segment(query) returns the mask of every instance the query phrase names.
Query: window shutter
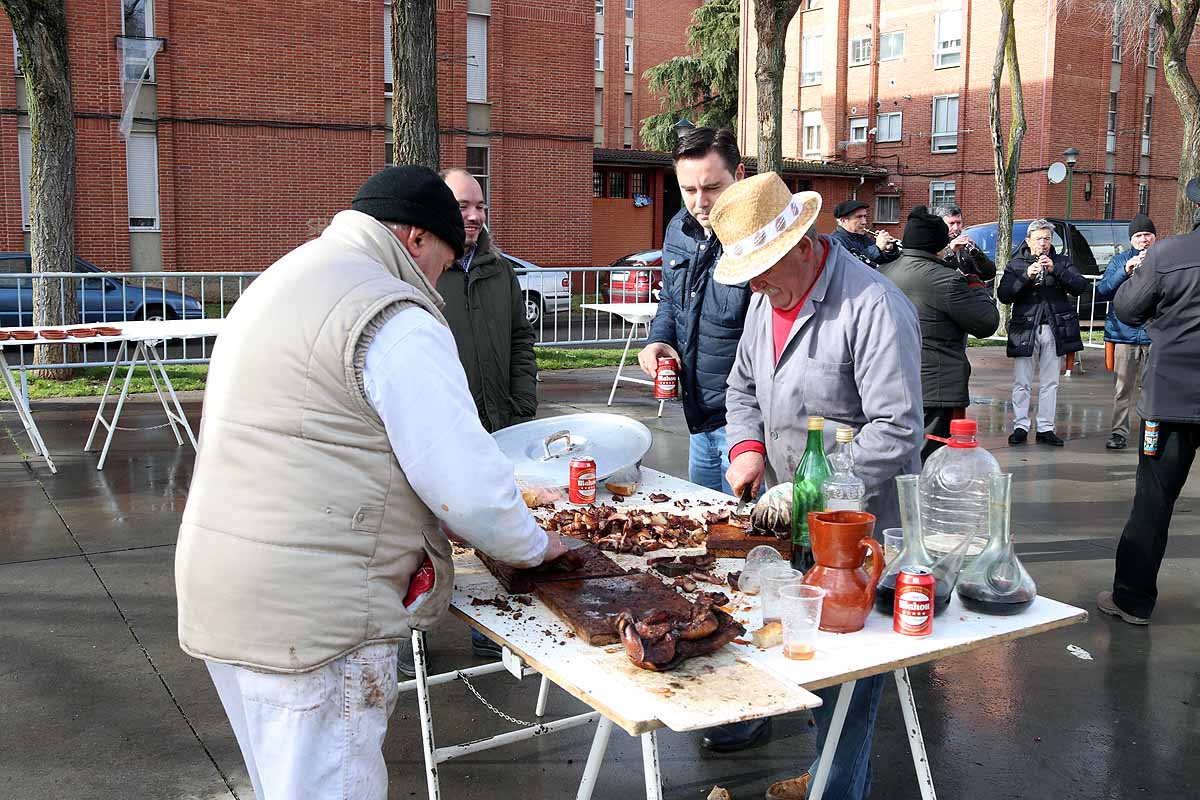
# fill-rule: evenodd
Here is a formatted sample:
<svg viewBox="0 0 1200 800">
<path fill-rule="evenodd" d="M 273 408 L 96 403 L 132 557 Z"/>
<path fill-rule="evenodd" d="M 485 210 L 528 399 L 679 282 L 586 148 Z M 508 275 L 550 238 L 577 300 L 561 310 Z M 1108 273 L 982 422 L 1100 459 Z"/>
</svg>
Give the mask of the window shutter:
<svg viewBox="0 0 1200 800">
<path fill-rule="evenodd" d="M 486 16 L 472 14 L 467 16 L 467 99 L 471 101 L 487 101 L 487 30 L 488 20 Z"/>
<path fill-rule="evenodd" d="M 18 132 L 19 154 L 20 184 L 22 211 L 22 223 L 24 228 L 28 228 L 30 224 L 30 184 L 32 159 L 31 130 L 20 128 Z"/>
<path fill-rule="evenodd" d="M 391 91 L 393 79 L 392 37 L 391 24 L 391 9 L 390 4 L 385 5 L 384 12 L 384 75 L 385 91 Z"/>
<path fill-rule="evenodd" d="M 127 173 L 128 203 L 130 227 L 140 229 L 158 229 L 159 206 L 157 164 L 157 138 L 155 133 L 131 133 L 127 143 Z"/>
</svg>

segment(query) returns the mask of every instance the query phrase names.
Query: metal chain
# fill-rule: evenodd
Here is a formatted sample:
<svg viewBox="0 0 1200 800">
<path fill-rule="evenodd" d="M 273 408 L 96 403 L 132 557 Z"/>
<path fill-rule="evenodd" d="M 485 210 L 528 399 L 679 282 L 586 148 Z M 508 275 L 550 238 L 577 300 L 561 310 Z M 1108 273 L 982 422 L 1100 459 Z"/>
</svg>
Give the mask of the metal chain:
<svg viewBox="0 0 1200 800">
<path fill-rule="evenodd" d="M 485 698 L 480 693 L 470 682 L 464 674 L 460 672 L 456 672 L 456 676 L 462 681 L 471 692 L 482 704 L 496 715 L 509 722 L 524 727 L 532 727 L 534 723 L 529 722 L 515 718 L 498 709 Z"/>
<path fill-rule="evenodd" d="M 145 431 L 161 429 L 167 427 L 171 423 L 167 422 L 156 426 L 138 427 L 130 427 L 114 426 L 114 430 L 127 431 Z"/>
</svg>

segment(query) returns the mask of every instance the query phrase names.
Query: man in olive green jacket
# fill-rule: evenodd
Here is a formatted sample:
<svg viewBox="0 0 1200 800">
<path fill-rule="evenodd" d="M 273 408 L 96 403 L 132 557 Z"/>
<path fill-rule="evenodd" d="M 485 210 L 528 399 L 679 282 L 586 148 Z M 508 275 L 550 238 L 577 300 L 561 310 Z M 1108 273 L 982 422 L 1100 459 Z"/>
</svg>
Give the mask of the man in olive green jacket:
<svg viewBox="0 0 1200 800">
<path fill-rule="evenodd" d="M 511 263 L 492 245 L 487 228 L 487 207 L 481 187 L 474 177 L 462 170 L 454 169 L 442 175 L 459 203 L 466 233 L 466 253 L 438 280 L 437 289 L 446 303 L 443 313 L 451 328 L 476 406 L 485 429 L 491 432 L 531 419 L 536 412 L 536 360 L 533 349 L 534 333 L 525 316 L 524 296 Z"/>
</svg>

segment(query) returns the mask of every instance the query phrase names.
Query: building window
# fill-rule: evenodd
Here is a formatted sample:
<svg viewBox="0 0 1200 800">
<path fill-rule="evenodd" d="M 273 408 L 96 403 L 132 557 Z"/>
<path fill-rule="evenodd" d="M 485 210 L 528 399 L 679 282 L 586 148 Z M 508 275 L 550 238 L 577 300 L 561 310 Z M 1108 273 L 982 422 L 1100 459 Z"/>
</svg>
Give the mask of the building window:
<svg viewBox="0 0 1200 800">
<path fill-rule="evenodd" d="M 1113 63 L 1121 64 L 1121 18 L 1118 17 L 1113 20 L 1112 39 L 1112 57 Z"/>
<path fill-rule="evenodd" d="M 961 54 L 963 37 L 962 14 L 961 10 L 942 11 L 938 14 L 936 26 L 937 30 L 935 60 L 935 68 L 954 67 L 961 65 Z"/>
<path fill-rule="evenodd" d="M 952 205 L 956 205 L 956 185 L 954 181 L 932 181 L 930 184 L 930 207 L 934 207 Z"/>
<path fill-rule="evenodd" d="M 1149 185 L 1144 183 L 1139 185 L 1139 213 L 1148 215 L 1149 211 Z"/>
<path fill-rule="evenodd" d="M 385 3 L 384 14 L 384 89 L 385 95 L 390 96 L 393 90 L 393 67 L 391 13 L 391 2 Z M 388 164 L 392 163 L 389 158 Z"/>
<path fill-rule="evenodd" d="M 487 86 L 488 17 L 482 15 L 468 14 L 467 22 L 467 101 L 486 102 L 488 97 Z"/>
<path fill-rule="evenodd" d="M 13 34 L 14 64 L 15 72 L 19 75 L 23 73 L 23 59 L 15 32 Z"/>
<path fill-rule="evenodd" d="M 1112 182 L 1105 182 L 1104 187 L 1104 219 L 1114 219 L 1114 186 Z"/>
<path fill-rule="evenodd" d="M 1117 124 L 1118 118 L 1118 92 L 1109 91 L 1109 97 L 1107 119 L 1106 148 L 1106 152 L 1111 153 L 1116 153 Z"/>
<path fill-rule="evenodd" d="M 633 74 L 633 39 L 627 36 L 624 46 L 624 72 L 627 74 Z"/>
<path fill-rule="evenodd" d="M 490 147 L 484 146 L 468 145 L 466 149 L 466 171 L 476 178 L 481 188 L 485 202 L 490 204 Z"/>
<path fill-rule="evenodd" d="M 820 84 L 822 77 L 822 35 L 803 37 L 802 52 L 801 85 Z"/>
<path fill-rule="evenodd" d="M 24 229 L 28 231 L 30 224 L 30 186 L 32 158 L 31 130 L 27 128 L 18 128 L 20 185 L 22 213 L 22 224 Z"/>
<path fill-rule="evenodd" d="M 1143 119 L 1141 155 L 1146 156 L 1150 156 L 1150 146 L 1152 131 L 1153 103 L 1154 95 L 1147 95 L 1145 99 Z"/>
<path fill-rule="evenodd" d="M 624 94 L 623 120 L 624 118 L 624 139 L 623 143 L 625 148 L 632 148 L 633 142 L 633 97 L 632 93 L 628 92 Z"/>
<path fill-rule="evenodd" d="M 154 36 L 153 15 L 153 6 L 151 0 L 122 0 L 122 36 L 138 39 L 146 39 Z M 151 82 L 155 80 L 152 60 L 137 56 L 137 50 L 132 48 L 125 51 L 124 61 L 125 81 L 135 82 L 141 79 L 144 72 L 146 81 Z"/>
<path fill-rule="evenodd" d="M 625 15 L 627 19 L 634 19 L 634 0 L 625 0 Z"/>
<path fill-rule="evenodd" d="M 609 173 L 609 197 L 615 199 L 622 199 L 627 198 L 627 173 L 618 171 L 613 171 Z"/>
<path fill-rule="evenodd" d="M 854 66 L 867 64 L 871 61 L 872 42 L 869 37 L 851 39 L 849 65 Z"/>
<path fill-rule="evenodd" d="M 900 200 L 899 196 L 891 195 L 876 196 L 875 223 L 894 224 L 899 222 Z"/>
<path fill-rule="evenodd" d="M 849 143 L 856 144 L 866 143 L 867 139 L 868 118 L 864 117 L 850 118 L 850 134 Z"/>
<path fill-rule="evenodd" d="M 1157 24 L 1152 24 L 1148 37 L 1147 50 L 1147 67 L 1155 70 L 1158 53 L 1160 40 L 1160 32 Z"/>
<path fill-rule="evenodd" d="M 605 172 L 598 170 L 593 170 L 593 198 L 603 198 L 604 196 Z"/>
<path fill-rule="evenodd" d="M 802 116 L 803 134 L 803 157 L 808 158 L 820 158 L 822 149 L 822 124 L 820 110 L 804 111 Z"/>
<path fill-rule="evenodd" d="M 932 153 L 943 153 L 956 152 L 958 148 L 958 123 L 959 95 L 935 96 L 933 111 Z"/>
<path fill-rule="evenodd" d="M 604 37 L 601 33 L 600 34 L 595 35 L 595 71 L 603 71 Z"/>
<path fill-rule="evenodd" d="M 878 114 L 877 119 L 876 142 L 897 142 L 901 141 L 902 131 L 902 112 L 890 112 Z"/>
<path fill-rule="evenodd" d="M 598 88 L 595 91 L 594 126 L 594 142 L 595 146 L 603 146 L 604 142 L 603 103 L 603 90 Z"/>
<path fill-rule="evenodd" d="M 159 230 L 159 196 L 157 150 L 157 137 L 155 133 L 141 133 L 135 132 L 130 134 L 127 143 L 127 177 L 129 229 L 134 230 Z"/>
<path fill-rule="evenodd" d="M 604 16 L 604 0 L 595 0 L 595 12 L 597 16 Z"/>
<path fill-rule="evenodd" d="M 879 61 L 881 62 L 899 59 L 903 58 L 904 50 L 904 32 L 894 32 L 892 33 L 885 33 L 880 35 L 879 54 Z"/>
<path fill-rule="evenodd" d="M 648 176 L 646 172 L 634 172 L 630 174 L 630 182 L 631 194 L 636 195 L 641 195 L 645 196 L 649 194 L 648 185 Z"/>
<path fill-rule="evenodd" d="M 807 11 L 816 10 L 822 8 L 822 0 L 803 0 L 803 5 L 802 10 Z"/>
</svg>

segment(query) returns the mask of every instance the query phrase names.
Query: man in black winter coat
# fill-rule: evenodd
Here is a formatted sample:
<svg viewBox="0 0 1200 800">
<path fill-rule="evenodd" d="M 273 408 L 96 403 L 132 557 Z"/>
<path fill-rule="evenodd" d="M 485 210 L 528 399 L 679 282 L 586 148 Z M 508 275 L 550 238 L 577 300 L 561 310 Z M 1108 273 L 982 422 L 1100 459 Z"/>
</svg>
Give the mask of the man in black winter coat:
<svg viewBox="0 0 1200 800">
<path fill-rule="evenodd" d="M 903 237 L 903 254 L 900 259 L 881 267 L 880 272 L 894 282 L 916 308 L 920 324 L 922 343 L 921 378 L 926 434 L 945 438 L 949 436 L 951 420 L 964 417 L 969 400 L 969 382 L 971 368 L 967 354 L 967 334 L 982 338 L 992 335 L 999 325 L 999 311 L 987 288 L 971 288 L 966 275 L 937 256 L 950 242 L 949 228 L 941 216 L 928 213 L 925 206 L 917 206 L 909 214 Z M 922 449 L 922 463 L 943 443 L 927 438 Z"/>
<path fill-rule="evenodd" d="M 879 269 L 882 265 L 898 259 L 901 255 L 897 240 L 884 230 L 874 234 L 868 230 L 868 204 L 858 200 L 847 200 L 838 204 L 834 209 L 834 214 L 838 227 L 831 233 L 831 238 L 874 269 Z"/>
<path fill-rule="evenodd" d="M 1054 225 L 1043 218 L 1029 223 L 1026 239 L 1005 270 L 997 292 L 1000 301 L 1012 305 L 1012 315 L 1008 330 L 1007 356 L 1014 359 L 1014 382 L 1012 400 L 1014 412 L 1014 428 L 1008 440 L 1012 446 L 1026 443 L 1030 425 L 1029 408 L 1033 378 L 1036 369 L 1039 385 L 1036 439 L 1039 443 L 1062 447 L 1064 442 L 1055 432 L 1057 390 L 1062 356 L 1083 349 L 1076 303 L 1070 295 L 1079 296 L 1091 286 L 1067 257 L 1055 252 L 1052 243 Z"/>
<path fill-rule="evenodd" d="M 1143 422 L 1133 505 L 1118 546 L 1112 590 L 1101 592 L 1096 600 L 1100 610 L 1132 624 L 1147 625 L 1157 603 L 1157 575 L 1166 548 L 1168 529 L 1176 500 L 1186 482 L 1200 441 L 1200 229 L 1190 233 L 1159 241 L 1148 252 L 1142 264 L 1119 288 L 1113 300 L 1118 320 L 1133 327 L 1146 325 L 1151 343 L 1138 410 Z"/>
</svg>

